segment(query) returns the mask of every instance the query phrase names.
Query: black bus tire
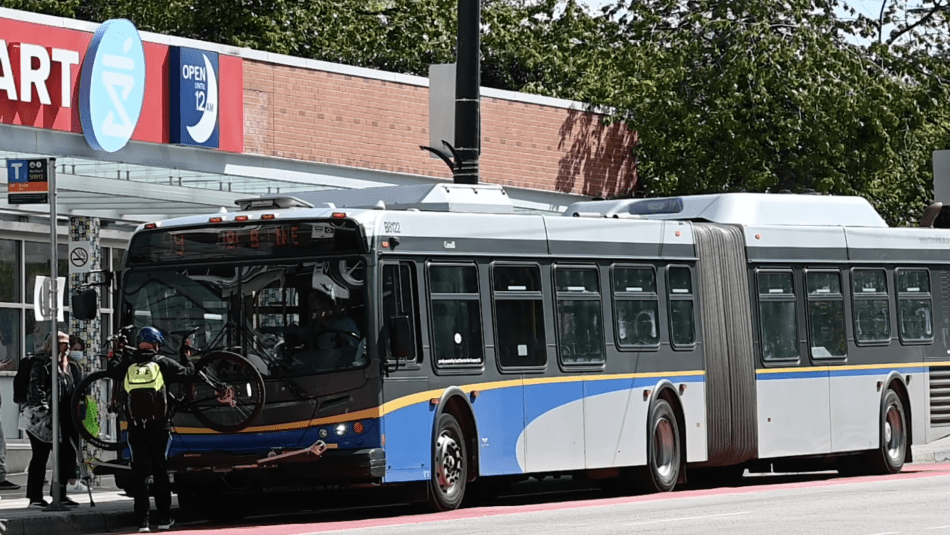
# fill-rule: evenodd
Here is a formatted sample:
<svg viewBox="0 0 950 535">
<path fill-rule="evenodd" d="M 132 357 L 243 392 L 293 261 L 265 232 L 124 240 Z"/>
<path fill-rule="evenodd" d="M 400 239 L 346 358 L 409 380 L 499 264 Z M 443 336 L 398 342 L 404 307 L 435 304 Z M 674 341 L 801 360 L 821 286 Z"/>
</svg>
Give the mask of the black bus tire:
<svg viewBox="0 0 950 535">
<path fill-rule="evenodd" d="M 894 389 L 889 389 L 885 392 L 882 402 L 880 416 L 880 437 L 878 449 L 871 452 L 870 463 L 873 473 L 882 474 L 891 474 L 899 472 L 903 466 L 908 444 L 908 435 L 907 422 L 903 404 Z"/>
<path fill-rule="evenodd" d="M 681 439 L 675 412 L 666 399 L 657 399 L 652 406 L 648 422 L 647 449 L 647 465 L 641 470 L 639 482 L 643 490 L 647 492 L 667 492 L 673 490 L 679 478 L 681 467 Z"/>
<path fill-rule="evenodd" d="M 458 509 L 464 499 L 468 474 L 468 461 L 466 445 L 464 434 L 455 417 L 448 413 L 444 413 L 439 416 L 433 442 L 432 471 L 429 483 L 429 508 L 435 511 L 446 511 Z"/>
</svg>

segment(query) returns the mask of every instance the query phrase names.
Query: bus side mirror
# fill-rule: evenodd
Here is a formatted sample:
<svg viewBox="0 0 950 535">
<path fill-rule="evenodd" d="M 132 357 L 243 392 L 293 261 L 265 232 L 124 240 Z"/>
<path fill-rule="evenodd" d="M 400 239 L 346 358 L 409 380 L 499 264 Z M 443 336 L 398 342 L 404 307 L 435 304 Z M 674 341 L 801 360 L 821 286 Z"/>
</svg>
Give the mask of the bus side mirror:
<svg viewBox="0 0 950 535">
<path fill-rule="evenodd" d="M 98 305 L 99 299 L 98 294 L 95 289 L 90 288 L 78 293 L 71 294 L 71 314 L 74 319 L 81 321 L 87 321 L 95 319 L 98 314 Z"/>
<path fill-rule="evenodd" d="M 389 318 L 389 333 L 390 355 L 396 359 L 404 359 L 415 360 L 416 351 L 414 334 L 409 316 L 393 316 Z"/>
</svg>

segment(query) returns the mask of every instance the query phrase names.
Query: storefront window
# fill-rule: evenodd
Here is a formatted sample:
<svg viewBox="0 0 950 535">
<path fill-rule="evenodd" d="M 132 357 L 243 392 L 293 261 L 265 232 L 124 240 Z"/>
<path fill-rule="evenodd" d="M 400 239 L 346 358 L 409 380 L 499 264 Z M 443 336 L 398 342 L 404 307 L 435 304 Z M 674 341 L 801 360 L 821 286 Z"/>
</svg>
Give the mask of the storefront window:
<svg viewBox="0 0 950 535">
<path fill-rule="evenodd" d="M 50 276 L 50 247 L 48 243 L 40 243 L 26 241 L 24 245 L 26 293 L 26 303 L 33 303 L 33 296 L 37 276 Z M 57 251 L 58 263 L 58 277 L 64 277 L 68 276 L 68 264 L 67 260 L 68 248 L 65 244 L 60 244 Z M 68 291 L 63 291 L 63 305 L 68 304 Z"/>
<path fill-rule="evenodd" d="M 19 358 L 22 354 L 20 340 L 20 319 L 21 311 L 18 309 L 0 309 L 0 362 L 11 360 L 15 366 L 18 365 Z"/>
<path fill-rule="evenodd" d="M 19 241 L 15 240 L 0 240 L 0 302 L 15 303 L 21 302 L 20 297 L 19 248 Z"/>
</svg>

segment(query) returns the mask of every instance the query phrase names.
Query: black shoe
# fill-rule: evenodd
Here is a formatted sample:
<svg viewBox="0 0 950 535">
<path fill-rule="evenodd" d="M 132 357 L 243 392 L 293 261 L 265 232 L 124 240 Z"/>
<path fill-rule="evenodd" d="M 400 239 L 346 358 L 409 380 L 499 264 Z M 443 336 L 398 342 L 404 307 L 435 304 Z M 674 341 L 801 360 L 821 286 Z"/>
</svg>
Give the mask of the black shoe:
<svg viewBox="0 0 950 535">
<path fill-rule="evenodd" d="M 77 507 L 81 504 L 71 499 L 67 498 L 61 501 L 62 505 L 63 505 L 67 507 Z"/>
<path fill-rule="evenodd" d="M 157 526 L 157 530 L 169 530 L 175 523 L 174 519 L 169 517 L 170 518 L 164 518 L 160 520 Z"/>
<path fill-rule="evenodd" d="M 3 480 L 5 481 L 0 481 L 0 490 L 16 490 L 21 488 L 21 486 L 12 482 L 8 480 Z"/>
<path fill-rule="evenodd" d="M 44 499 L 42 499 L 38 501 L 31 501 L 28 506 L 30 508 L 44 508 L 49 506 L 51 504 Z"/>
<path fill-rule="evenodd" d="M 150 532 L 150 528 L 149 521 L 147 518 L 138 523 L 139 527 L 138 532 L 142 533 L 145 532 Z"/>
</svg>

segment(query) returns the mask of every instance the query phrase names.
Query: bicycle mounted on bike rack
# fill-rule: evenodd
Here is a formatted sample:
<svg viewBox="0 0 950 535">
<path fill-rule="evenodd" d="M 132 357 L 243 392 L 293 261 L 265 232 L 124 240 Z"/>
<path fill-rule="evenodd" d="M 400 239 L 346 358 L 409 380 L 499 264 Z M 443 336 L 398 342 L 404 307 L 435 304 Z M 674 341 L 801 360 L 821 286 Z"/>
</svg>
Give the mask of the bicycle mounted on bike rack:
<svg viewBox="0 0 950 535">
<path fill-rule="evenodd" d="M 242 431 L 252 424 L 260 414 L 264 404 L 264 384 L 262 376 L 248 360 L 234 353 L 220 350 L 203 351 L 184 342 L 179 349 L 179 361 L 187 365 L 193 352 L 199 357 L 195 365 L 195 375 L 191 382 L 182 383 L 178 393 L 168 392 L 169 419 L 174 423 L 175 412 L 188 412 L 209 429 L 223 433 L 234 433 Z M 127 447 L 123 423 L 127 422 L 122 384 L 124 374 L 131 362 L 132 349 L 129 342 L 136 328 L 130 325 L 122 328 L 102 345 L 110 349 L 106 354 L 107 368 L 90 374 L 79 383 L 71 401 L 71 415 L 83 439 L 104 450 L 119 451 Z M 197 329 L 169 334 L 185 334 L 186 341 Z"/>
</svg>

